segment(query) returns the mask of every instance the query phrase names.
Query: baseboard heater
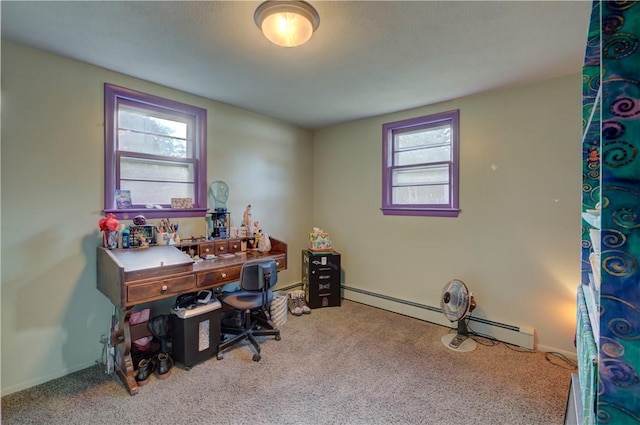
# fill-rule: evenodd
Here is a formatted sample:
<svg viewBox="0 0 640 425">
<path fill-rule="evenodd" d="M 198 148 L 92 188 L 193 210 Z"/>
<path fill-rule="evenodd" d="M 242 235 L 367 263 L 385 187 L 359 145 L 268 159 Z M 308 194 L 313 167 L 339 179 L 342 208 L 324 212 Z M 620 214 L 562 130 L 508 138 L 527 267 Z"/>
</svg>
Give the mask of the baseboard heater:
<svg viewBox="0 0 640 425">
<path fill-rule="evenodd" d="M 457 326 L 445 318 L 440 308 L 394 297 L 341 284 L 342 298 L 390 311 L 440 325 L 453 328 Z M 474 323 L 470 325 L 471 330 L 481 335 L 485 335 L 494 339 L 529 349 L 534 349 L 534 328 L 526 326 L 515 326 L 473 316 L 468 319 Z M 279 287 L 275 291 L 285 291 L 302 288 L 302 283 Z"/>
<path fill-rule="evenodd" d="M 342 284 L 343 298 L 380 308 L 448 327 L 457 327 L 445 318 L 440 308 L 373 292 L 348 286 Z M 480 335 L 485 335 L 492 338 L 528 349 L 534 349 L 534 331 L 532 327 L 512 325 L 472 316 L 468 319 L 474 323 L 469 325 L 472 330 Z"/>
<path fill-rule="evenodd" d="M 351 291 L 383 299 L 389 300 L 394 302 L 411 306 L 443 314 L 442 309 L 438 307 L 435 307 L 410 301 L 397 298 L 368 291 L 357 288 L 354 288 L 343 285 L 340 287 L 346 290 Z M 521 331 L 519 327 L 492 321 L 486 319 L 474 317 L 470 317 L 469 319 L 475 322 L 482 323 L 493 326 L 497 326 L 512 331 L 517 332 Z"/>
</svg>

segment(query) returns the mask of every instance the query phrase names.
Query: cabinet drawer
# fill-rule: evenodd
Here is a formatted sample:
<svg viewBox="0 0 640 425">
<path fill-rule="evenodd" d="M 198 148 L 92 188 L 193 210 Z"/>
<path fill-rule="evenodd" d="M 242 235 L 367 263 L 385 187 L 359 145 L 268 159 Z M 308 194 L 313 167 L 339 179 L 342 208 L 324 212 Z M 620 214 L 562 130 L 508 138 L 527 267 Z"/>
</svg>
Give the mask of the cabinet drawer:
<svg viewBox="0 0 640 425">
<path fill-rule="evenodd" d="M 221 241 L 214 241 L 214 254 L 217 255 L 223 254 L 228 252 L 228 241 L 224 240 L 219 240 Z"/>
<path fill-rule="evenodd" d="M 233 282 L 239 280 L 241 267 L 240 265 L 236 266 L 228 267 L 223 269 L 206 272 L 198 273 L 197 278 L 197 286 L 200 287 L 208 286 L 218 284 L 225 282 Z"/>
<path fill-rule="evenodd" d="M 317 267 L 309 267 L 309 269 L 303 271 L 308 273 L 310 280 L 320 281 L 325 280 L 340 280 L 340 269 L 331 267 L 323 266 Z"/>
<path fill-rule="evenodd" d="M 229 253 L 233 253 L 241 251 L 241 240 L 238 239 L 238 240 L 233 239 L 228 241 L 228 251 Z"/>
<path fill-rule="evenodd" d="M 172 295 L 191 290 L 195 287 L 195 278 L 193 274 L 183 276 L 155 281 L 148 283 L 129 285 L 127 287 L 127 299 L 129 304 L 135 303 L 139 303 L 160 298 L 165 298 Z"/>
<path fill-rule="evenodd" d="M 310 264 L 309 268 L 312 272 L 321 273 L 325 273 L 339 270 L 340 268 L 339 262 L 338 262 L 332 261 L 334 262 L 328 262 L 328 263 L 324 265 L 314 264 Z"/>
<path fill-rule="evenodd" d="M 338 282 L 340 281 L 340 277 L 339 273 L 328 273 L 324 272 L 326 273 L 311 273 L 308 278 L 310 283 L 311 282 L 315 283 L 334 282 Z"/>
<path fill-rule="evenodd" d="M 214 242 L 205 242 L 207 243 L 203 243 L 199 244 L 198 254 L 201 258 L 205 258 L 207 254 L 208 255 L 215 255 L 215 249 Z"/>
</svg>

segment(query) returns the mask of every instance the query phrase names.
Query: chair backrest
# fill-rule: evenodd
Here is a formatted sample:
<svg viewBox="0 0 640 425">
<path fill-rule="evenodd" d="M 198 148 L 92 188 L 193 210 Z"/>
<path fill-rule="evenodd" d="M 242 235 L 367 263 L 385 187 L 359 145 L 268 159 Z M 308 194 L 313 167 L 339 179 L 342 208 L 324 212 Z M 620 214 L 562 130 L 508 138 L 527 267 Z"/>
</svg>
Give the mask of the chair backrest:
<svg viewBox="0 0 640 425">
<path fill-rule="evenodd" d="M 261 291 L 265 289 L 267 290 L 272 287 L 277 283 L 277 266 L 275 260 L 271 259 L 257 259 L 255 260 L 251 260 L 244 263 L 241 270 L 239 284 L 240 288 L 246 291 Z M 265 281 L 267 286 L 265 287 Z"/>
</svg>

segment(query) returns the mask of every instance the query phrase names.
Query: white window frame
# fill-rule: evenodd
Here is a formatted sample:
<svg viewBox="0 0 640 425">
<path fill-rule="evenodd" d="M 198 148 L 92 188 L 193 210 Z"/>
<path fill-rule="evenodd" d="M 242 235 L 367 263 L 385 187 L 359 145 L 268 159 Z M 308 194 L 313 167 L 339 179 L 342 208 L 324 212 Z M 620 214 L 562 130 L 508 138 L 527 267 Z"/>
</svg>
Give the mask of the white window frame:
<svg viewBox="0 0 640 425">
<path fill-rule="evenodd" d="M 202 217 L 206 216 L 207 208 L 207 184 L 206 143 L 207 111 L 205 109 L 114 85 L 105 82 L 104 88 L 105 116 L 105 154 L 104 213 L 113 213 L 118 219 L 130 219 L 140 214 L 148 218 Z M 120 157 L 124 155 L 132 158 L 144 156 L 118 150 L 118 108 L 126 105 L 134 107 L 138 110 L 161 115 L 166 118 L 186 122 L 188 127 L 189 141 L 192 144 L 186 159 L 180 160 L 193 167 L 194 196 L 192 209 L 179 209 L 171 208 L 170 199 L 159 205 L 163 208 L 149 208 L 145 205 L 136 204 L 135 194 L 132 194 L 132 208 L 120 209 L 116 208 L 115 191 L 120 188 L 120 174 L 119 169 Z M 176 158 L 166 157 L 175 162 Z"/>
<path fill-rule="evenodd" d="M 382 155 L 382 205 L 381 210 L 384 215 L 453 217 L 459 216 L 459 109 L 445 112 L 398 121 L 383 124 L 382 129 L 383 150 Z M 394 185 L 393 181 L 394 173 L 430 166 L 440 166 L 448 168 L 448 180 L 447 184 L 448 196 L 448 203 L 437 204 L 429 203 L 423 203 L 407 204 L 394 202 L 393 195 Z M 443 161 L 429 161 L 401 166 L 395 163 L 394 137 L 401 134 L 434 128 L 449 125 L 451 129 L 450 152 L 450 159 Z"/>
</svg>

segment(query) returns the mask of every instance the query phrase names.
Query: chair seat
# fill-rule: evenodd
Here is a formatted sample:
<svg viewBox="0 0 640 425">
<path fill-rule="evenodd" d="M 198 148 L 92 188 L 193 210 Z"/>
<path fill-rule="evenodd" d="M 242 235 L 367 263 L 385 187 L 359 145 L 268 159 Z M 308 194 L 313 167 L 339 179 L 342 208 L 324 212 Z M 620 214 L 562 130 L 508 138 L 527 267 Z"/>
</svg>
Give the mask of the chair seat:
<svg viewBox="0 0 640 425">
<path fill-rule="evenodd" d="M 257 292 L 259 293 L 240 290 L 235 292 L 223 293 L 219 298 L 221 302 L 230 306 L 238 310 L 244 310 L 255 309 L 261 307 L 263 302 L 263 293 Z M 273 298 L 273 294 L 270 290 L 267 294 L 267 304 L 271 302 Z"/>
</svg>

